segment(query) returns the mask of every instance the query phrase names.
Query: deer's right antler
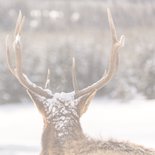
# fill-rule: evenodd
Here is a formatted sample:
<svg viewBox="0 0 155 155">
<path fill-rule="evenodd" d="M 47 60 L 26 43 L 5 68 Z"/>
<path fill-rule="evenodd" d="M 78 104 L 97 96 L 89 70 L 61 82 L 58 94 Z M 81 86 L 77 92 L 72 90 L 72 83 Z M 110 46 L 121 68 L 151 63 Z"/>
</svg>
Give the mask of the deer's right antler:
<svg viewBox="0 0 155 155">
<path fill-rule="evenodd" d="M 9 36 L 7 36 L 6 41 L 6 45 L 7 59 L 7 63 L 9 68 L 11 72 L 24 87 L 29 91 L 45 97 L 47 98 L 51 98 L 53 96 L 51 92 L 48 90 L 38 86 L 29 80 L 29 78 L 23 73 L 22 66 L 22 61 L 21 54 L 22 50 L 21 45 L 21 33 L 23 25 L 25 18 L 26 17 L 22 16 L 21 11 L 18 16 L 17 22 L 16 24 L 14 40 L 13 44 L 13 48 L 16 54 L 16 67 L 14 68 L 12 67 L 10 55 L 10 49 L 8 43 Z"/>
<path fill-rule="evenodd" d="M 115 26 L 113 20 L 110 10 L 111 9 L 107 9 L 107 11 L 109 23 L 110 28 L 112 36 L 112 46 L 109 62 L 107 71 L 105 71 L 104 75 L 96 82 L 89 86 L 81 90 L 77 91 L 75 91 L 75 97 L 77 98 L 86 94 L 92 94 L 90 93 L 95 92 L 104 87 L 112 78 L 114 74 L 118 67 L 118 61 L 119 55 L 118 51 L 124 44 L 125 38 L 123 34 L 118 41 L 117 36 L 117 35 Z M 77 78 L 73 78 L 74 84 L 76 80 L 75 79 Z"/>
</svg>

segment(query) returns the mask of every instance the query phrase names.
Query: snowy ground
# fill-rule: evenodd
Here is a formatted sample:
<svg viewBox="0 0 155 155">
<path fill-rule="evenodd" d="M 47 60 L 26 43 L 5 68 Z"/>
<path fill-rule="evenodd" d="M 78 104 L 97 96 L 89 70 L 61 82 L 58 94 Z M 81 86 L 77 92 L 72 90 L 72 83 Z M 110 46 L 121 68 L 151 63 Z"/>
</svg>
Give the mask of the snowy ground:
<svg viewBox="0 0 155 155">
<path fill-rule="evenodd" d="M 109 138 L 121 140 L 128 141 L 136 143 L 150 147 L 155 148 L 155 101 L 133 101 L 129 103 L 120 103 L 116 101 L 94 100 L 89 109 L 87 113 L 83 116 L 81 121 L 83 129 L 86 134 L 92 137 L 102 139 L 107 139 Z M 41 117 L 36 108 L 30 104 L 19 104 L 15 105 L 6 105 L 0 106 L 0 155 L 38 155 L 40 150 L 40 140 L 42 129 L 42 122 Z"/>
</svg>

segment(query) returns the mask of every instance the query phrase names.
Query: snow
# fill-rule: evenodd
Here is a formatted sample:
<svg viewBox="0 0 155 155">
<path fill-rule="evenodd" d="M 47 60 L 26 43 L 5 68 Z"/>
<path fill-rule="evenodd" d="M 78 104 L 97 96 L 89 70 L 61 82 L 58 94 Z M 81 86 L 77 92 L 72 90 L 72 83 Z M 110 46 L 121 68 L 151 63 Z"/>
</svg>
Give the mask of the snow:
<svg viewBox="0 0 155 155">
<path fill-rule="evenodd" d="M 150 101 L 138 100 L 132 101 L 128 103 L 121 103 L 118 101 L 94 100 L 90 106 L 88 110 L 83 116 L 81 120 L 82 126 L 85 133 L 89 136 L 99 139 L 109 139 L 109 138 L 121 140 L 128 141 L 142 145 L 145 145 L 146 147 L 155 148 L 155 100 Z M 40 150 L 40 145 L 42 129 L 43 125 L 41 116 L 36 109 L 32 104 L 17 104 L 15 105 L 4 105 L 0 106 L 0 154 L 7 155 L 24 155 L 29 154 L 38 155 Z"/>
<path fill-rule="evenodd" d="M 95 138 L 106 139 L 112 138 L 113 139 L 129 141 L 142 145 L 146 145 L 144 146 L 149 147 L 155 148 L 155 101 L 145 101 L 141 100 L 133 101 L 129 103 L 119 103 L 115 101 L 100 101 L 102 100 L 96 102 L 101 104 L 93 105 L 91 106 L 86 114 L 81 121 L 84 129 L 87 134 Z"/>
<path fill-rule="evenodd" d="M 58 114 L 60 111 L 61 108 L 63 110 L 60 112 L 64 114 L 68 112 L 65 109 L 66 104 L 73 103 L 74 103 L 74 92 L 69 93 L 65 93 L 63 92 L 61 93 L 55 93 L 53 96 L 53 98 L 45 100 L 44 101 L 43 103 L 46 109 L 47 117 L 49 120 L 49 122 L 51 117 L 53 114 L 53 116 Z M 74 109 L 74 107 L 76 105 L 72 105 Z M 63 104 L 66 103 L 65 105 Z"/>
<path fill-rule="evenodd" d="M 60 138 L 56 140 L 60 141 L 62 143 L 64 142 L 66 135 L 67 137 L 70 133 L 67 131 L 70 129 L 66 128 L 69 126 L 70 127 L 74 124 L 75 120 L 71 117 L 74 115 L 78 120 L 79 116 L 77 113 L 77 103 L 74 99 L 74 92 L 69 93 L 65 93 L 64 92 L 60 93 L 55 93 L 53 96 L 53 98 L 45 100 L 44 104 L 43 102 L 45 109 L 46 107 L 46 119 L 49 124 L 51 121 L 56 131 L 57 135 Z M 67 108 L 66 106 L 67 103 Z"/>
<path fill-rule="evenodd" d="M 54 94 L 54 98 L 61 100 L 63 101 L 61 102 L 68 101 L 73 101 L 74 99 L 74 94 L 75 96 L 74 92 L 68 93 L 63 92 L 59 93 L 56 93 Z"/>
<path fill-rule="evenodd" d="M 16 45 L 20 43 L 21 37 L 19 34 L 17 34 L 15 39 L 15 43 Z"/>
</svg>

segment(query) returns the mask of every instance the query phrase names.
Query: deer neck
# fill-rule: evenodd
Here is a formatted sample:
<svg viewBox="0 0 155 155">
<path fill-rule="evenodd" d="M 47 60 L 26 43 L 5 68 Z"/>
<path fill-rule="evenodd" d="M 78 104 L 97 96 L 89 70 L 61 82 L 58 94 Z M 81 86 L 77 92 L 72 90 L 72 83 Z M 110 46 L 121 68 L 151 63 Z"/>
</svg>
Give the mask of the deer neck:
<svg viewBox="0 0 155 155">
<path fill-rule="evenodd" d="M 79 114 L 76 103 L 74 100 L 74 94 L 72 93 L 62 93 L 58 94 L 57 92 L 52 99 L 46 100 L 46 115 L 44 123 L 45 123 L 44 132 L 46 136 L 46 134 L 48 135 L 47 138 L 51 138 L 50 137 L 54 140 L 51 141 L 54 141 L 60 145 L 64 145 L 65 143 L 79 140 L 82 138 L 84 138 L 84 136 L 80 123 L 80 119 Z"/>
<path fill-rule="evenodd" d="M 43 138 L 44 136 L 46 140 L 44 141 L 48 142 L 49 140 L 49 142 L 53 141 L 55 144 L 63 146 L 64 145 L 67 143 L 75 142 L 76 141 L 80 140 L 85 137 L 84 136 L 82 129 L 80 125 L 80 123 L 68 119 L 67 121 L 62 119 L 65 119 L 62 117 L 60 117 L 61 123 L 59 122 L 47 123 L 49 124 L 44 125 Z"/>
</svg>

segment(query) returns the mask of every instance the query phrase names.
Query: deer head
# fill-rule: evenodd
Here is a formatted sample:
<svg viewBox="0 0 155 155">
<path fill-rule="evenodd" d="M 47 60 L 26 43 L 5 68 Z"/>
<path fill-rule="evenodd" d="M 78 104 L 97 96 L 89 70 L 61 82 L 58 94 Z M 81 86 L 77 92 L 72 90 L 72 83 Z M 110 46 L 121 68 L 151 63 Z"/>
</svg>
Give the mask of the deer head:
<svg viewBox="0 0 155 155">
<path fill-rule="evenodd" d="M 109 9 L 107 9 L 108 18 L 112 37 L 112 47 L 109 60 L 108 67 L 104 74 L 98 81 L 87 87 L 82 89 L 78 89 L 75 68 L 75 59 L 73 58 L 72 72 L 72 76 L 73 86 L 74 90 L 69 93 L 60 92 L 62 93 L 54 93 L 48 89 L 49 81 L 50 83 L 49 76 L 49 71 L 46 82 L 45 88 L 40 87 L 30 81 L 28 77 L 24 74 L 22 66 L 22 60 L 21 33 L 25 17 L 23 17 L 20 11 L 17 21 L 14 36 L 14 40 L 12 44 L 15 52 L 16 68 L 12 67 L 10 53 L 10 49 L 8 43 L 8 37 L 6 38 L 6 42 L 7 60 L 8 66 L 11 72 L 17 79 L 26 90 L 32 100 L 42 115 L 44 122 L 44 130 L 42 138 L 42 142 L 44 150 L 51 145 L 57 144 L 61 145 L 68 140 L 76 140 L 84 136 L 81 128 L 79 120 L 83 113 L 85 113 L 91 101 L 95 95 L 97 91 L 104 87 L 112 78 L 118 67 L 118 58 L 119 54 L 118 50 L 123 46 L 124 42 L 124 36 L 122 35 L 119 40 L 118 40 L 113 20 Z"/>
</svg>

